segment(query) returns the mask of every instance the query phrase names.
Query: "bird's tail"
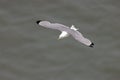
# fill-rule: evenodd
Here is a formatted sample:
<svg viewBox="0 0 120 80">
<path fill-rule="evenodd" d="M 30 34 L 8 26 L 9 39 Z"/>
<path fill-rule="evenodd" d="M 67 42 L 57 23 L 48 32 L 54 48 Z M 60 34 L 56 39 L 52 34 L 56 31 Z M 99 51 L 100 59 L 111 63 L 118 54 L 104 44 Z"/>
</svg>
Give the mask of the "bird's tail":
<svg viewBox="0 0 120 80">
<path fill-rule="evenodd" d="M 76 31 L 79 29 L 77 28 L 73 25 L 69 28 L 75 30 Z"/>
</svg>

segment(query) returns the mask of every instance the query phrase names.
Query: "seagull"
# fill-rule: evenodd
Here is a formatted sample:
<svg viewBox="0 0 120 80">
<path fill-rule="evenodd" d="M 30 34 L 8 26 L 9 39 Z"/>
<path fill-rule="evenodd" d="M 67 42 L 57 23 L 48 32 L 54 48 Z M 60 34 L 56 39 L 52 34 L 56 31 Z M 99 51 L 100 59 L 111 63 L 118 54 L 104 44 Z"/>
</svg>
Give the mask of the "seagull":
<svg viewBox="0 0 120 80">
<path fill-rule="evenodd" d="M 59 23 L 52 23 L 48 21 L 40 20 L 39 20 L 35 22 L 37 23 L 37 24 L 46 28 L 48 28 L 61 31 L 61 35 L 60 33 L 58 40 L 61 39 L 62 39 L 71 35 L 73 38 L 79 42 L 80 42 L 85 45 L 91 47 L 95 46 L 93 45 L 95 44 L 88 39 L 83 36 L 78 30 L 78 28 L 77 28 L 73 25 L 70 27 L 64 25 Z"/>
</svg>

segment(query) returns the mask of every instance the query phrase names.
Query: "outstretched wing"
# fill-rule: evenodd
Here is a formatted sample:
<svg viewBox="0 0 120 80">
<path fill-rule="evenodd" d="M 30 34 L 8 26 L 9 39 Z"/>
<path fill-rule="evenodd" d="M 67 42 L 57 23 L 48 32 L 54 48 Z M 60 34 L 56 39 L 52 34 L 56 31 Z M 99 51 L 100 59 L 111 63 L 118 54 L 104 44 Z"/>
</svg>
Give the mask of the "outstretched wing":
<svg viewBox="0 0 120 80">
<path fill-rule="evenodd" d="M 69 27 L 62 24 L 57 23 L 53 23 L 49 26 L 53 29 L 55 29 L 61 31 L 68 31 L 70 28 Z"/>
<path fill-rule="evenodd" d="M 88 46 L 90 46 L 92 42 L 88 39 L 83 36 L 80 32 L 76 31 L 77 32 L 72 33 L 73 38 L 74 38 L 78 41 Z"/>
</svg>

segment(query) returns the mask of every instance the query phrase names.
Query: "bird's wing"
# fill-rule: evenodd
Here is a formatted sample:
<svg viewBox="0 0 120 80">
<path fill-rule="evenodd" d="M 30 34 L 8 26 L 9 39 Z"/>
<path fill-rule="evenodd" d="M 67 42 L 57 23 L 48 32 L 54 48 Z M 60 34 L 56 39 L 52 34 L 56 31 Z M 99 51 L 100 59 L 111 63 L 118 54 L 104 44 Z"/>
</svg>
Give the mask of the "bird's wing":
<svg viewBox="0 0 120 80">
<path fill-rule="evenodd" d="M 56 23 L 52 23 L 50 26 L 51 29 L 55 29 L 61 31 L 68 31 L 70 28 L 62 24 Z"/>
<path fill-rule="evenodd" d="M 73 37 L 74 38 L 78 41 L 88 46 L 92 43 L 89 39 L 85 38 L 80 32 L 76 31 L 76 32 L 73 33 L 73 31 L 71 34 Z"/>
<path fill-rule="evenodd" d="M 82 34 L 78 31 L 72 30 L 70 33 L 74 39 L 75 38 L 76 40 L 80 40 L 84 38 Z"/>
</svg>

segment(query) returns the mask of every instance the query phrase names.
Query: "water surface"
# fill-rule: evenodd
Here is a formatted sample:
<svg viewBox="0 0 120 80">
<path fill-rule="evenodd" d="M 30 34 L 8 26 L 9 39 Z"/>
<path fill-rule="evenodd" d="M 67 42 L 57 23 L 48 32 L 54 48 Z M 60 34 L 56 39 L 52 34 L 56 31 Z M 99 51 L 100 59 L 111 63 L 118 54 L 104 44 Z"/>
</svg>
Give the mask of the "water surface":
<svg viewBox="0 0 120 80">
<path fill-rule="evenodd" d="M 1 0 L 0 3 L 0 80 L 120 80 L 120 36 L 119 38 L 120 32 L 120 9 L 119 0 L 62 0 L 29 0 L 31 1 L 25 0 Z M 90 48 L 76 41 L 71 37 L 61 40 L 57 40 L 58 36 L 60 32 L 44 28 L 39 26 L 35 23 L 37 19 L 47 20 L 64 24 L 65 25 L 70 26 L 73 24 L 78 28 L 80 32 L 84 34 L 84 36 L 92 40 L 95 44 L 95 48 Z"/>
</svg>

